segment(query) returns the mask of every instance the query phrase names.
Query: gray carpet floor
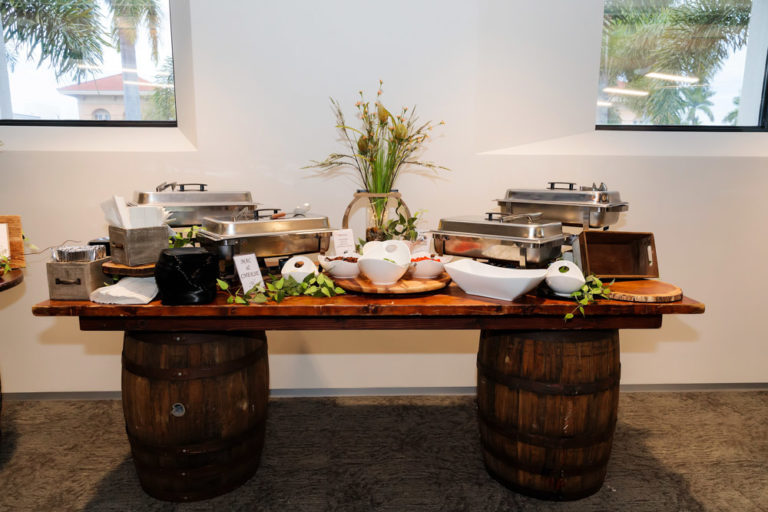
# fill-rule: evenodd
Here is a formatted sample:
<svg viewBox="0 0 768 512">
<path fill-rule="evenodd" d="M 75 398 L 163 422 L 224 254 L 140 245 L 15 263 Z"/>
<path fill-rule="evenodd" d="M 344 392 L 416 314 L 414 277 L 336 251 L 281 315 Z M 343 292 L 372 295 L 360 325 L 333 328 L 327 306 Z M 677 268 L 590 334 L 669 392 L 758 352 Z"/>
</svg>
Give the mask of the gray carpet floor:
<svg viewBox="0 0 768 512">
<path fill-rule="evenodd" d="M 257 475 L 237 490 L 217 498 L 190 504 L 173 504 L 152 499 L 141 490 L 132 464 L 119 401 L 5 401 L 2 416 L 2 443 L 0 447 L 0 511 L 82 510 L 87 511 L 514 511 L 768 511 L 768 392 L 624 393 L 621 397 L 619 420 L 605 485 L 597 494 L 577 502 L 555 503 L 528 498 L 509 491 L 487 475 L 481 461 L 473 397 L 284 398 L 271 400 L 264 453 Z"/>
</svg>

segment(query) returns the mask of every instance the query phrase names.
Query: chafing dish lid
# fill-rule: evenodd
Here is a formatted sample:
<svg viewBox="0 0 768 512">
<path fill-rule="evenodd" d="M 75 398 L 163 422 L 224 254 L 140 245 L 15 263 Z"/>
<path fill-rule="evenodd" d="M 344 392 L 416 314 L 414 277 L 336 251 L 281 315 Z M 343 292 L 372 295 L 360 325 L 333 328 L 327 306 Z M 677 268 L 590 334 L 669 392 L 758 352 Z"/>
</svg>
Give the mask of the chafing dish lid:
<svg viewBox="0 0 768 512">
<path fill-rule="evenodd" d="M 201 231 L 207 231 L 221 237 L 237 237 L 260 236 L 298 232 L 317 231 L 327 231 L 331 230 L 327 216 L 307 214 L 273 219 L 268 217 L 252 220 L 239 220 L 235 221 L 226 219 L 206 217 L 203 220 L 203 226 Z"/>
<path fill-rule="evenodd" d="M 527 203 L 556 204 L 580 206 L 604 207 L 628 206 L 627 202 L 622 202 L 618 191 L 610 191 L 604 183 L 597 185 L 579 187 L 575 183 L 565 182 L 549 182 L 546 189 L 508 189 L 504 199 L 497 199 L 498 204 L 509 203 Z"/>
<path fill-rule="evenodd" d="M 205 206 L 220 205 L 243 206 L 253 205 L 252 194 L 247 191 L 226 192 L 218 191 L 214 192 L 206 190 L 207 184 L 189 184 L 163 183 L 154 191 L 149 192 L 143 191 L 137 191 L 135 195 L 137 204 L 172 206 Z"/>
<path fill-rule="evenodd" d="M 543 219 L 539 219 L 540 215 L 503 215 L 495 212 L 487 217 L 475 216 L 461 216 L 441 219 L 438 228 L 435 232 L 445 234 L 449 233 L 486 236 L 519 240 L 536 240 L 544 242 L 563 237 L 561 222 Z"/>
</svg>

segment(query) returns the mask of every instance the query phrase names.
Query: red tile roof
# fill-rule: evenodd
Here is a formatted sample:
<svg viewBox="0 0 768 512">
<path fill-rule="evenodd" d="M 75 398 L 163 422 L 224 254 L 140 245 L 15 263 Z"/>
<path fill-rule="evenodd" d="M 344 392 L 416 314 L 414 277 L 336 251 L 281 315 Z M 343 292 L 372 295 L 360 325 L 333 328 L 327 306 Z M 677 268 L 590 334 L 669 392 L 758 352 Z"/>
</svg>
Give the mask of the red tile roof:
<svg viewBox="0 0 768 512">
<path fill-rule="evenodd" d="M 62 93 L 75 93 L 79 91 L 87 92 L 110 91 L 123 91 L 123 81 L 122 74 L 116 74 L 114 75 L 63 87 L 57 90 Z M 154 87 L 150 85 L 139 85 L 139 91 L 155 91 Z M 139 76 L 138 82 L 145 84 L 152 84 Z"/>
</svg>

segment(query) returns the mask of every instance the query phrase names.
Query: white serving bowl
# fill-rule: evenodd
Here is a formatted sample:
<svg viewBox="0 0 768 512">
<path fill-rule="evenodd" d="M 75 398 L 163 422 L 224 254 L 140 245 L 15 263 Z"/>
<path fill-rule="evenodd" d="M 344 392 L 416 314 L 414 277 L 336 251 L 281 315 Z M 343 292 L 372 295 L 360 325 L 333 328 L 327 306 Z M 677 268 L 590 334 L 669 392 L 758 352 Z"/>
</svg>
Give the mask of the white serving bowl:
<svg viewBox="0 0 768 512">
<path fill-rule="evenodd" d="M 411 277 L 415 279 L 433 279 L 443 272 L 444 264 L 450 262 L 452 258 L 451 256 L 437 256 L 431 257 L 430 253 L 423 251 L 412 253 L 411 260 L 412 260 L 424 257 L 430 258 L 430 259 L 414 262 L 413 260 L 410 265 Z"/>
<path fill-rule="evenodd" d="M 378 285 L 385 286 L 394 284 L 404 275 L 408 268 L 408 264 L 401 265 L 382 259 L 363 256 L 358 262 L 360 272 L 368 278 L 373 284 Z"/>
<path fill-rule="evenodd" d="M 398 265 L 406 265 L 410 264 L 411 255 L 409 247 L 405 242 L 398 240 L 389 240 L 385 241 L 375 241 L 366 243 L 362 249 L 362 258 L 390 259 Z"/>
<path fill-rule="evenodd" d="M 291 258 L 284 264 L 281 270 L 281 276 L 284 278 L 291 277 L 298 282 L 302 282 L 308 275 L 317 273 L 317 267 L 308 257 L 300 255 Z"/>
<path fill-rule="evenodd" d="M 359 275 L 360 271 L 358 263 L 341 260 L 335 260 L 331 261 L 330 258 L 334 258 L 335 256 L 327 257 L 323 255 L 319 255 L 318 260 L 320 264 L 333 278 L 348 279 L 354 279 Z M 361 258 L 361 255 L 356 253 L 346 253 L 343 257 Z"/>
<path fill-rule="evenodd" d="M 547 285 L 557 294 L 567 296 L 581 288 L 586 282 L 581 270 L 575 263 L 565 260 L 556 261 L 549 265 L 545 277 Z"/>
<path fill-rule="evenodd" d="M 445 269 L 457 285 L 468 294 L 504 300 L 514 300 L 532 290 L 545 279 L 547 269 L 510 269 L 498 267 L 482 263 L 469 259 L 463 259 L 443 265 Z"/>
</svg>

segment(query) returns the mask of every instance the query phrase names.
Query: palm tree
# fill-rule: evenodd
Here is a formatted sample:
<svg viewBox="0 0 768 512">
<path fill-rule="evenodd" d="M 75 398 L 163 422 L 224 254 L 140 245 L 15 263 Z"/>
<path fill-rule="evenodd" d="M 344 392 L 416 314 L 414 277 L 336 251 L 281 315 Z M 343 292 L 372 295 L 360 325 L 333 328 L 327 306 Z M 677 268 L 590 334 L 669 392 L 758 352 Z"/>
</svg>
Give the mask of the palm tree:
<svg viewBox="0 0 768 512">
<path fill-rule="evenodd" d="M 49 62 L 57 78 L 68 75 L 77 81 L 86 76 L 89 68 L 100 65 L 102 61 L 103 32 L 100 23 L 98 2 L 94 0 L 0 0 L 0 84 L 0 118 L 13 119 L 13 114 L 9 83 L 7 55 L 15 56 L 20 52 L 26 53 L 26 59 L 31 59 L 35 51 L 39 51 L 38 65 Z"/>
<path fill-rule="evenodd" d="M 611 101 L 624 105 L 645 122 L 656 124 L 682 124 L 689 110 L 685 94 L 686 88 L 672 85 L 667 81 L 652 79 L 644 75 L 651 71 L 699 78 L 701 84 L 708 84 L 732 52 L 746 45 L 751 9 L 751 0 L 689 0 L 682 2 L 667 0 L 606 0 L 603 37 L 603 49 L 600 80 L 601 88 L 623 82 L 627 88 L 648 91 L 648 96 L 641 98 L 614 97 Z"/>
<path fill-rule="evenodd" d="M 160 71 L 155 78 L 155 83 L 161 85 L 154 92 L 151 98 L 152 102 L 152 106 L 148 118 L 155 120 L 176 120 L 176 111 L 174 81 L 174 63 L 172 57 L 167 57 Z"/>
<path fill-rule="evenodd" d="M 686 100 L 686 106 L 687 110 L 686 121 L 692 125 L 697 125 L 701 124 L 697 114 L 700 111 L 707 115 L 710 121 L 714 121 L 714 115 L 709 107 L 715 105 L 708 99 L 715 95 L 708 87 L 692 87 L 683 89 L 683 95 Z"/>
<path fill-rule="evenodd" d="M 161 15 L 158 0 L 106 0 L 112 15 L 112 25 L 113 37 L 120 53 L 121 57 L 125 113 L 125 120 L 142 120 L 135 46 L 138 30 L 142 25 L 146 25 L 152 47 L 152 57 L 154 62 L 158 63 L 158 33 L 160 29 L 160 19 Z"/>
<path fill-rule="evenodd" d="M 741 97 L 737 96 L 732 99 L 735 108 L 731 111 L 722 119 L 724 124 L 736 125 L 738 120 L 739 109 L 740 103 L 740 98 Z"/>
</svg>

